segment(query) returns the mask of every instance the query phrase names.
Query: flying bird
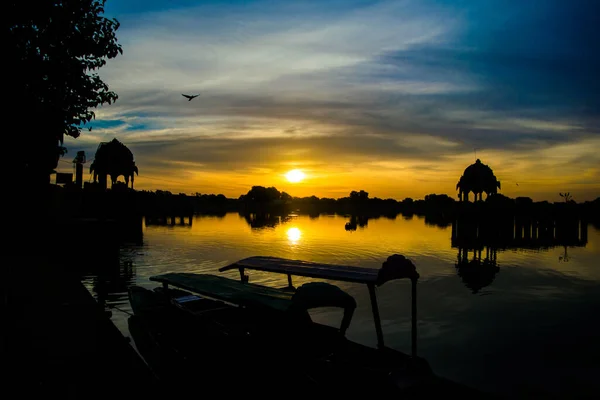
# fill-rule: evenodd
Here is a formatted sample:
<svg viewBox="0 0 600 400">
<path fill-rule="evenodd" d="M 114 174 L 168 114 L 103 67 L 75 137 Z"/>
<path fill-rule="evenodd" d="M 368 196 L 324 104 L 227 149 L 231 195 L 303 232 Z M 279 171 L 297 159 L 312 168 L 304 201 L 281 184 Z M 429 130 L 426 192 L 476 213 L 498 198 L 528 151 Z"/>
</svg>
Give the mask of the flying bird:
<svg viewBox="0 0 600 400">
<path fill-rule="evenodd" d="M 181 95 L 185 97 L 189 100 L 187 101 L 190 101 L 196 97 L 200 96 L 198 94 L 196 95 L 189 95 L 183 94 Z"/>
</svg>

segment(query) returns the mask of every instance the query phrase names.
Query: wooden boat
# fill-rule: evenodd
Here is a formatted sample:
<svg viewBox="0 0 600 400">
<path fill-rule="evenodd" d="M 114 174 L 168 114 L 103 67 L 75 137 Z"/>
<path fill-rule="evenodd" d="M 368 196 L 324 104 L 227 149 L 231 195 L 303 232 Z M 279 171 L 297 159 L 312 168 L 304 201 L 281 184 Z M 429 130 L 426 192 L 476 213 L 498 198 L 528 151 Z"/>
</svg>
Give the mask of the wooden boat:
<svg viewBox="0 0 600 400">
<path fill-rule="evenodd" d="M 258 390 L 264 386 L 272 390 L 274 384 L 283 391 L 293 387 L 295 395 L 312 393 L 351 394 L 362 393 L 383 396 L 389 395 L 420 396 L 442 394 L 481 398 L 482 394 L 434 374 L 426 361 L 417 355 L 416 288 L 419 275 L 411 261 L 400 255 L 393 255 L 378 269 L 344 266 L 270 257 L 250 257 L 224 267 L 218 271 L 239 270 L 240 281 L 210 274 L 171 273 L 150 277 L 151 281 L 160 282 L 163 286 L 150 290 L 135 286 L 130 289 L 130 299 L 134 314 L 129 321 L 130 330 L 138 349 L 160 377 L 170 382 L 203 377 L 208 384 L 248 393 L 249 387 Z M 391 280 L 409 278 L 412 283 L 412 347 L 409 355 L 385 346 L 377 303 L 376 288 Z M 348 340 L 345 335 L 356 307 L 356 300 L 337 286 L 323 282 L 311 282 L 294 289 L 292 276 L 298 276 L 366 284 L 369 290 L 378 345 L 373 348 Z M 339 307 L 345 311 L 339 329 L 311 321 L 308 310 L 320 307 Z M 288 287 L 274 288 L 250 283 L 247 272 L 252 270 L 284 274 L 288 276 Z"/>
</svg>

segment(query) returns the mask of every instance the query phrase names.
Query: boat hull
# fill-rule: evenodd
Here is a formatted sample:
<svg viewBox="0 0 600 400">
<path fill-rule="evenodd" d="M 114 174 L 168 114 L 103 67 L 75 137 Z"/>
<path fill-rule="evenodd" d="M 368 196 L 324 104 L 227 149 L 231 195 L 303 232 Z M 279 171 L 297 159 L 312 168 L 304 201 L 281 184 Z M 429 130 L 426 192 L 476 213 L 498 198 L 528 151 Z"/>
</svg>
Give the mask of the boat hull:
<svg viewBox="0 0 600 400">
<path fill-rule="evenodd" d="M 304 320 L 298 321 L 278 313 L 251 310 L 196 296 L 182 290 L 157 288 L 153 291 L 133 286 L 130 291 L 130 300 L 135 314 L 129 320 L 129 327 L 137 348 L 161 380 L 174 387 L 189 380 L 202 380 L 203 385 L 216 389 L 227 387 L 228 392 L 239 392 L 247 395 L 250 390 L 260 393 L 294 389 L 294 394 L 328 393 L 337 395 L 363 393 L 384 397 L 402 395 L 406 397 L 454 393 L 463 397 L 482 398 L 481 394 L 462 386 L 435 376 L 425 361 L 388 348 L 374 349 L 348 340 L 334 328 Z M 186 299 L 179 304 L 176 299 Z"/>
</svg>

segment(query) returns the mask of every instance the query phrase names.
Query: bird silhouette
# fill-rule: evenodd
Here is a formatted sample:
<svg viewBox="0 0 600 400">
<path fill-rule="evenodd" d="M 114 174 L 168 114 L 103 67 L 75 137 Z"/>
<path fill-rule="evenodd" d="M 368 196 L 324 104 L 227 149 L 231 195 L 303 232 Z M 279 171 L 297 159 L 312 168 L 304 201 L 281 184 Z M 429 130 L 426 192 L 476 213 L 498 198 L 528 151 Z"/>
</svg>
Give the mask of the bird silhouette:
<svg viewBox="0 0 600 400">
<path fill-rule="evenodd" d="M 189 95 L 183 94 L 181 95 L 185 97 L 189 100 L 187 101 L 191 101 L 194 98 L 199 96 L 198 94 L 196 95 Z"/>
</svg>

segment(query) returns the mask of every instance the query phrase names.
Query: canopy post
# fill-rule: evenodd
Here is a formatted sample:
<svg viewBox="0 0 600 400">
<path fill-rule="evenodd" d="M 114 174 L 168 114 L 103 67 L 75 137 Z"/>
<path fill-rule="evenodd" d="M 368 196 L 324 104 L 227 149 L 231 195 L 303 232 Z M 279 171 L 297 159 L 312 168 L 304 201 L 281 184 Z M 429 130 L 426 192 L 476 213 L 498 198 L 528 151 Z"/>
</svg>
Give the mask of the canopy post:
<svg viewBox="0 0 600 400">
<path fill-rule="evenodd" d="M 350 309 L 346 308 L 345 310 L 344 308 L 344 315 L 341 324 L 340 329 L 340 333 L 344 336 L 345 336 L 347 329 L 348 329 L 354 313 L 354 308 L 350 308 Z"/>
<path fill-rule="evenodd" d="M 372 284 L 368 284 L 368 286 L 370 297 L 372 309 L 374 320 L 377 336 L 377 344 L 378 348 L 384 348 L 384 341 L 382 328 L 381 323 L 375 290 L 375 286 Z"/>
<path fill-rule="evenodd" d="M 412 311 L 411 309 L 412 330 L 411 334 L 412 348 L 412 357 L 415 358 L 417 357 L 417 278 L 412 278 L 411 281 L 411 305 Z"/>
<path fill-rule="evenodd" d="M 246 270 L 242 267 L 239 268 L 240 278 L 241 282 L 246 283 L 249 281 L 249 276 L 245 275 L 244 271 Z"/>
<path fill-rule="evenodd" d="M 288 283 L 288 287 L 293 289 L 292 278 L 291 274 L 287 274 Z"/>
</svg>

